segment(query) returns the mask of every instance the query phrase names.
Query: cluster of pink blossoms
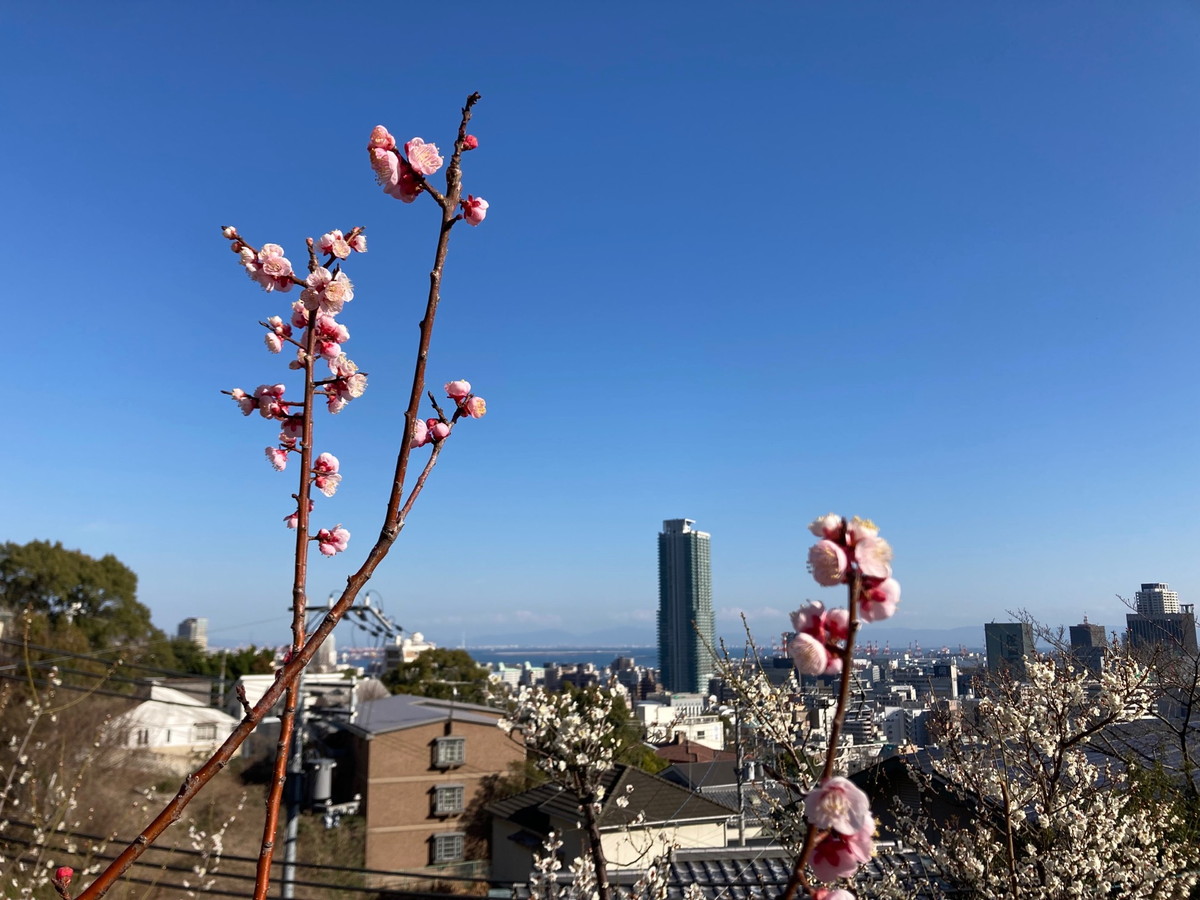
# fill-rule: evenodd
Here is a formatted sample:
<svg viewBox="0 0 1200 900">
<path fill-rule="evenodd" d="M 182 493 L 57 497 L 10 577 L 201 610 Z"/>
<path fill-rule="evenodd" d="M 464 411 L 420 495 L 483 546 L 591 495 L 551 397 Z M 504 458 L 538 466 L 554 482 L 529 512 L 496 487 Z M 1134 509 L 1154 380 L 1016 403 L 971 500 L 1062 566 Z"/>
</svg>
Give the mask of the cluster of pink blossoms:
<svg viewBox="0 0 1200 900">
<path fill-rule="evenodd" d="M 821 881 L 830 882 L 853 876 L 861 864 L 869 861 L 874 851 L 873 835 L 875 826 L 866 794 L 846 778 L 834 776 L 824 780 L 804 798 L 805 817 L 822 834 L 814 848 L 810 863 L 814 873 Z M 837 893 L 827 893 L 825 898 L 837 898 Z"/>
<path fill-rule="evenodd" d="M 367 147 L 371 165 L 377 180 L 387 194 L 407 203 L 412 203 L 424 188 L 424 178 L 434 174 L 440 169 L 444 161 L 436 145 L 415 137 L 404 144 L 403 155 L 399 152 L 396 140 L 383 125 L 378 125 L 372 130 Z M 460 202 L 463 220 L 473 226 L 479 225 L 486 216 L 488 205 L 484 199 L 470 195 Z M 475 135 L 466 135 L 463 140 L 463 150 L 474 150 L 480 145 Z"/>
<path fill-rule="evenodd" d="M 870 622 L 893 616 L 900 597 L 899 584 L 892 578 L 890 545 L 878 535 L 878 529 L 872 522 L 856 517 L 848 521 L 832 513 L 814 520 L 809 529 L 819 540 L 808 552 L 808 568 L 820 586 L 850 584 L 857 587 L 857 618 Z M 817 878 L 827 883 L 852 876 L 874 853 L 873 835 L 875 826 L 866 795 L 847 779 L 836 776 L 824 778 L 804 799 L 805 817 L 819 835 L 808 862 Z M 791 614 L 794 633 L 787 647 L 798 671 L 811 675 L 846 675 L 843 671 L 853 624 L 849 608 L 826 609 L 823 603 L 811 601 Z M 853 895 L 840 889 L 821 889 L 813 895 L 818 900 L 845 900 Z"/>
<path fill-rule="evenodd" d="M 298 354 L 288 367 L 302 370 L 306 364 L 307 329 L 313 328 L 314 358 L 326 362 L 331 376 L 319 382 L 317 393 L 325 397 L 327 409 L 335 414 L 364 393 L 368 379 L 348 357 L 341 346 L 350 339 L 349 330 L 335 318 L 354 297 L 353 285 L 339 265 L 354 252 L 367 252 L 367 242 L 361 228 L 352 229 L 348 235 L 339 230 L 331 230 L 310 243 L 313 252 L 327 256 L 326 266 L 310 263 L 310 274 L 302 281 L 296 277 L 279 244 L 265 244 L 258 252 L 244 242 L 235 228 L 229 225 L 221 230 L 251 278 L 268 291 L 289 291 L 293 283 L 302 285 L 301 297 L 291 305 L 290 322 L 274 315 L 262 323 L 266 328 L 265 342 L 269 352 L 280 353 L 286 343 L 295 346 Z M 245 416 L 257 410 L 262 417 L 282 422 L 278 444 L 264 449 L 265 456 L 274 469 L 284 471 L 290 454 L 300 452 L 304 418 L 290 411 L 301 404 L 284 400 L 284 385 L 260 385 L 251 395 L 239 388 L 229 392 Z M 317 457 L 309 474 L 315 487 L 329 498 L 334 494 L 342 478 L 338 459 L 324 452 Z M 316 538 L 320 552 L 327 556 L 345 549 L 350 533 L 340 527 L 320 530 Z M 299 512 L 293 512 L 283 520 L 290 529 L 298 526 Z"/>
<path fill-rule="evenodd" d="M 878 529 L 872 522 L 855 517 L 849 521 L 831 513 L 819 518 L 809 528 L 820 540 L 809 549 L 808 568 L 819 585 L 830 586 L 846 583 L 857 575 L 861 583 L 858 617 L 870 623 L 893 616 L 900 598 L 900 586 L 893 577 L 890 563 L 892 552 L 887 542 L 878 536 Z M 848 638 L 849 612 L 844 608 L 826 610 L 823 603 L 811 601 L 791 615 L 795 635 L 789 643 L 789 652 L 800 672 L 811 675 L 834 675 L 842 670 L 842 644 Z"/>
<path fill-rule="evenodd" d="M 482 418 L 486 413 L 486 403 L 483 398 L 472 394 L 470 383 L 464 379 L 446 383 L 445 388 L 448 397 L 456 402 L 457 409 L 454 419 L 464 416 L 471 418 Z M 414 427 L 414 432 L 410 446 L 415 448 L 443 440 L 450 434 L 451 424 L 437 418 L 430 418 L 424 421 L 418 420 Z"/>
</svg>

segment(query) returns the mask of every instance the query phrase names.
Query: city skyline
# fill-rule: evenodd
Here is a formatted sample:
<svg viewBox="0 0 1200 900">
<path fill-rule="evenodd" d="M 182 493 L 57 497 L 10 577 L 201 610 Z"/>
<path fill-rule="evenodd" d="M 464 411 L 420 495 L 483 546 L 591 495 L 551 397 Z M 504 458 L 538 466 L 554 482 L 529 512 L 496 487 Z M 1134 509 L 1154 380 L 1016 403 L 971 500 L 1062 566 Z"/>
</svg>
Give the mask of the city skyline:
<svg viewBox="0 0 1200 900">
<path fill-rule="evenodd" d="M 381 526 L 437 221 L 432 204 L 392 201 L 375 185 L 364 148 L 373 125 L 448 146 L 465 96 L 480 90 L 464 184 L 491 204 L 483 225 L 454 228 L 428 386 L 466 377 L 488 402 L 488 417 L 455 432 L 392 553 L 369 583 L 406 630 L 478 640 L 497 630 L 653 628 L 657 563 L 646 536 L 665 516 L 686 511 L 721 541 L 712 571 L 717 631 L 737 635 L 740 611 L 764 637 L 787 629 L 787 612 L 821 596 L 804 570 L 808 520 L 828 512 L 873 518 L 887 533 L 904 593 L 895 619 L 871 629 L 975 625 L 1023 606 L 1049 622 L 1119 622 L 1137 584 L 1159 578 L 1191 601 L 1200 595 L 1199 438 L 1189 337 L 1195 332 L 1200 139 L 1200 16 L 1188 5 L 901 6 L 870 1 L 858 4 L 778 4 L 729 11 L 715 4 L 462 6 L 469 52 L 418 38 L 444 27 L 437 9 L 340 10 L 336 56 L 354 64 L 339 76 L 320 74 L 305 51 L 321 7 L 298 2 L 263 31 L 209 6 L 13 6 L 1 37 L 8 95 L 3 162 L 22 175 L 7 190 L 19 262 L 8 271 L 10 359 L 37 384 L 10 396 L 0 530 L 7 541 L 51 540 L 129 565 L 160 629 L 202 615 L 211 641 L 286 641 L 291 600 L 293 471 L 273 472 L 262 454 L 277 433 L 219 392 L 292 379 L 284 360 L 265 351 L 259 320 L 286 313 L 296 294 L 266 294 L 244 276 L 218 229 L 232 223 L 252 242 L 278 241 L 302 265 L 304 237 L 365 225 L 370 251 L 349 261 L 348 352 L 370 377 L 368 392 L 338 416 L 318 421 L 318 450 L 337 454 L 344 479 L 335 497 L 318 502 L 318 523 L 351 531 L 348 553 L 310 561 L 309 595 L 318 602 L 343 585 Z"/>
</svg>

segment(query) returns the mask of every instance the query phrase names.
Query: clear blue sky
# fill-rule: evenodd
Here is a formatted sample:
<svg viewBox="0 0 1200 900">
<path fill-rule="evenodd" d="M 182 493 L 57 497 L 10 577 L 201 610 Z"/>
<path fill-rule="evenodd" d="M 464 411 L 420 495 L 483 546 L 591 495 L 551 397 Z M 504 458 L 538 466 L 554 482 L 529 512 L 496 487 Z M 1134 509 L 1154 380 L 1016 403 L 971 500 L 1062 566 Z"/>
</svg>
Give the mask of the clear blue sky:
<svg viewBox="0 0 1200 900">
<path fill-rule="evenodd" d="M 1196 344 L 1200 279 L 1200 8 L 1193 3 L 730 3 L 180 4 L 5 4 L 0 16 L 0 158 L 5 174 L 8 395 L 0 540 L 52 539 L 130 564 L 161 627 L 204 614 L 217 641 L 285 641 L 292 535 L 281 526 L 295 484 L 261 457 L 276 432 L 264 420 L 243 418 L 220 390 L 282 380 L 284 365 L 265 351 L 257 319 L 284 312 L 295 295 L 266 295 L 244 277 L 217 230 L 232 222 L 253 242 L 278 241 L 300 265 L 304 237 L 365 225 L 371 252 L 353 260 L 348 353 L 371 375 L 369 392 L 337 418 L 321 417 L 317 447 L 341 457 L 345 484 L 314 516 L 353 531 L 349 555 L 313 561 L 310 594 L 320 600 L 341 584 L 379 529 L 434 238 L 434 204 L 401 205 L 375 187 L 363 147 L 373 124 L 449 146 L 463 97 L 481 91 L 465 187 L 492 204 L 482 227 L 455 229 L 430 374 L 433 382 L 468 377 L 490 404 L 487 418 L 458 430 L 399 544 L 372 584 L 401 625 L 453 643 L 519 627 L 602 628 L 651 618 L 657 601 L 655 536 L 664 518 L 691 517 L 713 535 L 713 582 L 721 629 L 743 608 L 763 636 L 783 629 L 786 611 L 823 593 L 803 571 L 809 519 L 831 510 L 874 517 L 893 544 L 905 598 L 894 624 L 932 627 L 982 623 L 1024 606 L 1052 622 L 1118 623 L 1140 581 L 1168 581 L 1189 601 L 1200 601 Z"/>
</svg>

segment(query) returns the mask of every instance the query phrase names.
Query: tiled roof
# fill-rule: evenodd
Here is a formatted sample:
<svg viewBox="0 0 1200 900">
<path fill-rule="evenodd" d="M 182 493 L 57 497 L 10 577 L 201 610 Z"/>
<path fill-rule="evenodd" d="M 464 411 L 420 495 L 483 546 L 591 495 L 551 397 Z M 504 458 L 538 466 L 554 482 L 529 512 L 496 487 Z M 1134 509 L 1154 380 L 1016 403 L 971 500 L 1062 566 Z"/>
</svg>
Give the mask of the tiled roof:
<svg viewBox="0 0 1200 900">
<path fill-rule="evenodd" d="M 485 706 L 400 694 L 389 697 L 362 703 L 356 711 L 353 720 L 342 727 L 347 730 L 367 738 L 407 728 L 450 720 L 495 726 L 500 715 L 498 711 Z"/>
<path fill-rule="evenodd" d="M 694 794 L 677 785 L 632 767 L 618 766 L 604 777 L 602 784 L 605 789 L 605 797 L 599 818 L 600 828 L 615 828 L 633 824 L 639 813 L 645 813 L 645 825 L 692 820 L 726 820 L 732 815 L 729 809 L 700 795 Z M 578 819 L 580 815 L 579 802 L 573 794 L 554 785 L 546 784 L 490 805 L 488 809 L 492 814 L 532 829 L 548 828 L 549 817 L 570 820 Z M 615 801 L 619 796 L 629 799 L 628 806 L 623 807 Z"/>
</svg>

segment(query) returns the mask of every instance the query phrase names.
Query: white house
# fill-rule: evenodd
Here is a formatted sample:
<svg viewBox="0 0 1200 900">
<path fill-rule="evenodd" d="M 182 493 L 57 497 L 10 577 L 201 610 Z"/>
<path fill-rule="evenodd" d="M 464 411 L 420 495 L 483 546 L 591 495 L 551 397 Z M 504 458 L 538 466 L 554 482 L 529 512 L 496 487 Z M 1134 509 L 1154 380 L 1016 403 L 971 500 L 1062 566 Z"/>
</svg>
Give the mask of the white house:
<svg viewBox="0 0 1200 900">
<path fill-rule="evenodd" d="M 237 725 L 239 720 L 219 710 L 206 705 L 194 695 L 152 683 L 149 692 L 149 698 L 139 703 L 131 710 L 115 718 L 109 727 L 114 746 L 126 752 L 128 760 L 152 768 L 184 773 L 197 762 L 209 756 L 229 735 Z"/>
</svg>

